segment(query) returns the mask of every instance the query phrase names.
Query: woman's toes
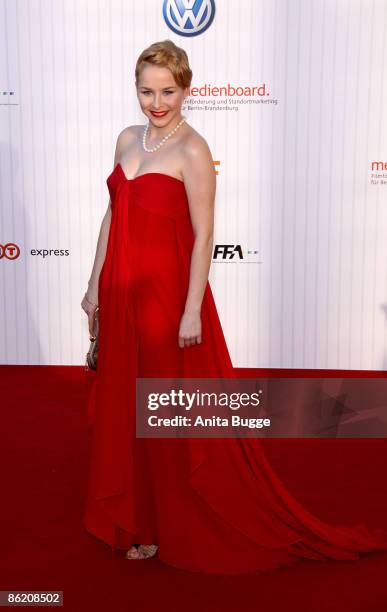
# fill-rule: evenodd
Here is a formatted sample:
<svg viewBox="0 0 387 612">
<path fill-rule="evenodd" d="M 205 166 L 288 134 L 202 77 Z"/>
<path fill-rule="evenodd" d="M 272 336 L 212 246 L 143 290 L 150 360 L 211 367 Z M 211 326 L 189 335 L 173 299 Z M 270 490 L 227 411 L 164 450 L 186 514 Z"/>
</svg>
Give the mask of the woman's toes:
<svg viewBox="0 0 387 612">
<path fill-rule="evenodd" d="M 127 559 L 135 559 L 139 557 L 140 555 L 139 551 L 137 550 L 139 549 L 134 546 L 132 546 L 130 550 L 127 551 L 126 555 L 125 555 Z"/>
</svg>

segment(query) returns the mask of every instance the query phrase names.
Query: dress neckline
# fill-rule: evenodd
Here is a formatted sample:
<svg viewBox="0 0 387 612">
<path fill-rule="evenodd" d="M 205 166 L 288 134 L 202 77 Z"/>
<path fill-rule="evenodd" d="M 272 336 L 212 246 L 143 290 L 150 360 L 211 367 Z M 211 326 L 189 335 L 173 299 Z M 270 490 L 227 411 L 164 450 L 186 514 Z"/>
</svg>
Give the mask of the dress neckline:
<svg viewBox="0 0 387 612">
<path fill-rule="evenodd" d="M 173 176 L 165 173 L 157 172 L 150 172 L 139 175 L 136 176 L 130 179 L 128 178 L 127 177 L 122 166 L 120 162 L 118 162 L 116 167 L 119 167 L 124 178 L 127 182 L 132 182 L 137 180 L 141 178 L 142 177 L 150 175 L 159 175 L 167 177 L 176 181 L 184 185 L 184 181 Z"/>
</svg>

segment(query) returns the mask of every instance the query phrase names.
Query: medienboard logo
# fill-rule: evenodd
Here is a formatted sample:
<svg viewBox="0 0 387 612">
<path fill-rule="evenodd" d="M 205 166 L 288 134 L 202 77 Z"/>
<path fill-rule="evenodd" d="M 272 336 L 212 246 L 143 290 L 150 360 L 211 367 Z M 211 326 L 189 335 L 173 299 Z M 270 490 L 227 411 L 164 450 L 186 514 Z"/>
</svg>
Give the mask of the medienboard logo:
<svg viewBox="0 0 387 612">
<path fill-rule="evenodd" d="M 0 244 L 0 259 L 4 259 L 13 260 L 18 258 L 20 254 L 20 249 L 18 245 L 14 243 L 8 243 L 4 244 Z"/>
<path fill-rule="evenodd" d="M 165 22 L 170 29 L 175 33 L 182 36 L 196 36 L 205 32 L 211 24 L 215 15 L 215 4 L 214 0 L 164 0 L 163 7 L 163 15 Z"/>
<path fill-rule="evenodd" d="M 372 161 L 371 164 L 371 170 L 374 171 L 386 171 L 387 169 L 387 162 L 379 161 Z"/>
</svg>

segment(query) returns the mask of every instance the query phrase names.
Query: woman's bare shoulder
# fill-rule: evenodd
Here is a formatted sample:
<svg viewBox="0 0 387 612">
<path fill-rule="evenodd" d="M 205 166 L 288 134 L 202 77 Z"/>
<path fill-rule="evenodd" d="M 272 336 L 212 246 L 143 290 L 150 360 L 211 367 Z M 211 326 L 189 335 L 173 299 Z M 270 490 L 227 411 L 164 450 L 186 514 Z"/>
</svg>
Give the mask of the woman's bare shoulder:
<svg viewBox="0 0 387 612">
<path fill-rule="evenodd" d="M 185 132 L 184 139 L 183 139 L 185 144 L 193 146 L 199 146 L 204 143 L 206 143 L 206 141 L 204 137 L 196 130 L 190 125 L 187 125 L 187 131 Z"/>
<path fill-rule="evenodd" d="M 197 185 L 214 185 L 215 172 L 214 168 L 214 164 L 211 152 L 207 142 L 205 138 L 192 128 L 184 135 L 181 151 L 181 173 L 186 184 Z"/>
<path fill-rule="evenodd" d="M 117 142 L 127 142 L 138 136 L 139 133 L 143 130 L 144 126 L 140 125 L 130 125 L 132 126 L 125 127 L 119 134 L 117 140 Z"/>
<path fill-rule="evenodd" d="M 139 139 L 140 133 L 143 127 L 139 125 L 132 125 L 124 128 L 118 135 L 116 145 L 115 159 L 115 163 L 120 160 L 122 156 L 124 156 L 127 150 Z"/>
<path fill-rule="evenodd" d="M 190 130 L 186 132 L 185 136 L 182 140 L 182 144 L 183 154 L 189 159 L 196 158 L 202 156 L 208 157 L 211 155 L 209 147 L 207 142 L 205 138 L 190 125 Z"/>
</svg>

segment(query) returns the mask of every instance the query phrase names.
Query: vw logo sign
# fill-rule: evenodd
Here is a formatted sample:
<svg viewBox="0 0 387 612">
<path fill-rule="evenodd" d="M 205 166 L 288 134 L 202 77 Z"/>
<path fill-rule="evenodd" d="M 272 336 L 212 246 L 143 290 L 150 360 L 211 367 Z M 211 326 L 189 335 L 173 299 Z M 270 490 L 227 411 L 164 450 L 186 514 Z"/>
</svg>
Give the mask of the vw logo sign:
<svg viewBox="0 0 387 612">
<path fill-rule="evenodd" d="M 163 14 L 165 22 L 172 31 L 182 36 L 195 36 L 201 34 L 206 31 L 213 21 L 215 14 L 215 4 L 214 0 L 164 0 L 163 7 Z"/>
</svg>

